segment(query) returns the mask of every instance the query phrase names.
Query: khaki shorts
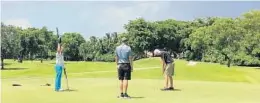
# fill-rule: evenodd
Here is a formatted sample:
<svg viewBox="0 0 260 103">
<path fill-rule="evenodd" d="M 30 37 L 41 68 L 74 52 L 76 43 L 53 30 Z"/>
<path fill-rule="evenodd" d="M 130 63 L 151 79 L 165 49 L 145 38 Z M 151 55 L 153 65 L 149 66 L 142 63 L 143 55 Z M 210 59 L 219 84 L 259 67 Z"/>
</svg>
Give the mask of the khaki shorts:
<svg viewBox="0 0 260 103">
<path fill-rule="evenodd" d="M 164 74 L 168 76 L 173 76 L 174 74 L 174 63 L 168 63 L 170 64 L 166 64 L 166 68 L 165 69 Z"/>
</svg>

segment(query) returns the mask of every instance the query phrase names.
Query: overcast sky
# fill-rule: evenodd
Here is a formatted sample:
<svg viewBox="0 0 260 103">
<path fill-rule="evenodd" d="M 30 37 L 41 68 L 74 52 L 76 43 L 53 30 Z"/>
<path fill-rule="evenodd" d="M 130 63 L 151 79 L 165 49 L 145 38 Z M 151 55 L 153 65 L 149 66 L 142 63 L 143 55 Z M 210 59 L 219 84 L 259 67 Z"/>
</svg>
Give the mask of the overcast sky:
<svg viewBox="0 0 260 103">
<path fill-rule="evenodd" d="M 92 36 L 104 36 L 106 32 L 123 32 L 124 30 L 123 25 L 134 19 L 138 17 L 142 17 L 146 19 L 151 21 L 168 19 L 187 20 L 193 20 L 194 18 L 201 17 L 213 16 L 224 17 L 237 17 L 242 14 L 250 10 L 255 9 L 260 10 L 260 2 L 256 1 L 247 2 L 245 1 L 229 1 L 231 2 L 223 1 L 196 1 L 191 2 L 185 1 L 180 2 L 178 1 L 132 1 L 134 2 L 126 1 L 60 1 L 53 2 L 49 1 L 36 2 L 30 1 L 2 1 L 1 6 L 1 21 L 5 23 L 18 26 L 22 26 L 23 28 L 30 27 L 40 27 L 47 26 L 51 30 L 55 30 L 55 27 L 59 27 L 59 32 L 78 32 L 82 34 L 85 38 Z"/>
</svg>

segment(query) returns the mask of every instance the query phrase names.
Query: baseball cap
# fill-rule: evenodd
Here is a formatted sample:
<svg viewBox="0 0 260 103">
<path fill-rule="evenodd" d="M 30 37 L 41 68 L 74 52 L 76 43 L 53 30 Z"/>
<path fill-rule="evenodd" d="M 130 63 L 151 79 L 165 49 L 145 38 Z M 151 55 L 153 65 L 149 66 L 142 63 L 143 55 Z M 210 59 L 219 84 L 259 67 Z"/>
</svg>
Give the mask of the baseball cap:
<svg viewBox="0 0 260 103">
<path fill-rule="evenodd" d="M 125 38 L 124 36 L 121 40 L 123 41 L 121 42 L 126 42 L 127 40 L 126 36 Z"/>
</svg>

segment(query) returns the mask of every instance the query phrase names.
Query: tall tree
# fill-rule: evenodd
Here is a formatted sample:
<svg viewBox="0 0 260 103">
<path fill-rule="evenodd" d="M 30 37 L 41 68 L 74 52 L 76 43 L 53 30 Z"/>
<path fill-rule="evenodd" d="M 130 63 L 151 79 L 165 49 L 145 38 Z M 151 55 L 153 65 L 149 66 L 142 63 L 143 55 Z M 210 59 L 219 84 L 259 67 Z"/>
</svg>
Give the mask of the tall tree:
<svg viewBox="0 0 260 103">
<path fill-rule="evenodd" d="M 81 60 L 82 58 L 79 54 L 79 48 L 81 44 L 86 42 L 84 38 L 78 33 L 64 33 L 62 36 L 62 42 L 64 49 L 63 49 L 65 57 L 69 60 L 74 60 L 72 61 Z"/>
<path fill-rule="evenodd" d="M 19 39 L 20 38 L 19 33 L 20 28 L 19 28 L 12 26 L 9 25 L 7 26 L 2 23 L 1 24 L 1 69 L 4 69 L 4 58 L 15 58 L 19 55 L 19 51 L 21 50 Z"/>
<path fill-rule="evenodd" d="M 151 46 L 153 46 L 153 38 L 152 36 L 155 32 L 155 26 L 150 22 L 145 21 L 143 18 L 138 18 L 140 19 L 132 20 L 126 25 L 125 24 L 125 28 L 127 31 L 128 36 L 129 40 L 129 45 L 133 47 L 133 51 L 137 53 L 142 56 L 143 54 L 144 56 L 144 51 L 149 51 L 151 50 Z"/>
</svg>

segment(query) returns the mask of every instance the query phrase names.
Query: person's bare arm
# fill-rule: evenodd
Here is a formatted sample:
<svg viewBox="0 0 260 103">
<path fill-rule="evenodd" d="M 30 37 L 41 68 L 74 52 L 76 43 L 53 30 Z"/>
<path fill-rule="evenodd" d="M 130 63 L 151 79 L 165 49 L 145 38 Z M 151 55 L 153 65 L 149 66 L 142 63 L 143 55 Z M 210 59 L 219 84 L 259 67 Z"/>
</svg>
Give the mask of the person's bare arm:
<svg viewBox="0 0 260 103">
<path fill-rule="evenodd" d="M 130 65 L 131 67 L 131 71 L 133 71 L 133 61 L 132 56 L 129 56 Z"/>
<path fill-rule="evenodd" d="M 164 74 L 166 64 L 165 63 L 163 59 L 162 60 L 162 65 L 163 63 L 162 68 L 162 73 Z"/>
<path fill-rule="evenodd" d="M 115 61 L 117 69 L 118 69 L 118 56 L 116 50 L 115 52 Z"/>
<path fill-rule="evenodd" d="M 129 56 L 129 60 L 131 68 L 131 73 L 133 70 L 133 62 L 132 51 L 130 47 L 129 55 L 127 56 Z"/>
<path fill-rule="evenodd" d="M 164 59 L 164 55 L 161 59 L 162 65 L 162 73 L 164 74 L 166 64 Z"/>
<path fill-rule="evenodd" d="M 60 55 L 61 47 L 59 43 L 58 42 L 57 51 Z"/>
<path fill-rule="evenodd" d="M 115 61 L 116 65 L 118 62 L 118 58 L 119 57 L 115 56 Z"/>
</svg>

